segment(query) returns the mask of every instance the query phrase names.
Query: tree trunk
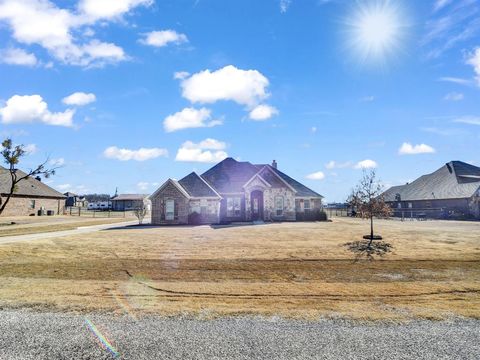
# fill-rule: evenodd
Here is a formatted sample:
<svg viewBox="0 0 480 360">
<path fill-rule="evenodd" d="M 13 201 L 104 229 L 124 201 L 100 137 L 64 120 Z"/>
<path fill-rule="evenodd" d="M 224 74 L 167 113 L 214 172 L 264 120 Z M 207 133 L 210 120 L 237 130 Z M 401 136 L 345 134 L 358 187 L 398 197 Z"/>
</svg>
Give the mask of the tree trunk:
<svg viewBox="0 0 480 360">
<path fill-rule="evenodd" d="M 371 216 L 370 219 L 371 230 L 370 235 L 370 240 L 368 246 L 368 248 L 371 248 L 371 245 L 373 241 L 374 237 L 374 231 L 373 220 L 373 216 Z"/>
</svg>

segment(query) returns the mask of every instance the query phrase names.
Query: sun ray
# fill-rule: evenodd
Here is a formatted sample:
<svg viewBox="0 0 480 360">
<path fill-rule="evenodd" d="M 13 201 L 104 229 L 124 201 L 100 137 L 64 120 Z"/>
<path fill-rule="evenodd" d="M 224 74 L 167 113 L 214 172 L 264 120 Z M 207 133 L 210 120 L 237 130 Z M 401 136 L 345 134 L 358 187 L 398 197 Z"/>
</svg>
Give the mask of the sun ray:
<svg viewBox="0 0 480 360">
<path fill-rule="evenodd" d="M 385 0 L 367 0 L 358 2 L 350 16 L 346 19 L 345 23 L 347 26 L 347 43 L 354 56 L 363 63 L 377 64 L 381 63 L 385 65 L 387 61 L 399 51 L 405 37 L 406 29 L 408 26 L 403 8 L 402 9 L 399 1 Z"/>
</svg>

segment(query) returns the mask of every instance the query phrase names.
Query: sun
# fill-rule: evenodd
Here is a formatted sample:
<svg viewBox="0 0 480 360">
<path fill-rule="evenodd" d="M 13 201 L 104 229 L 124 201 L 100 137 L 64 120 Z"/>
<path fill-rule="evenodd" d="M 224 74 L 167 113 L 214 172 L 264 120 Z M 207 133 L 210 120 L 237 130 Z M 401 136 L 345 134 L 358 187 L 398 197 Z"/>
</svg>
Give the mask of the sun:
<svg viewBox="0 0 480 360">
<path fill-rule="evenodd" d="M 364 62 L 381 62 L 385 63 L 389 57 L 395 54 L 401 46 L 407 25 L 405 21 L 405 17 L 398 1 L 382 0 L 373 0 L 369 1 L 363 1 L 358 4 L 351 15 L 346 22 L 348 29 L 348 46 L 355 51 L 355 56 Z"/>
</svg>

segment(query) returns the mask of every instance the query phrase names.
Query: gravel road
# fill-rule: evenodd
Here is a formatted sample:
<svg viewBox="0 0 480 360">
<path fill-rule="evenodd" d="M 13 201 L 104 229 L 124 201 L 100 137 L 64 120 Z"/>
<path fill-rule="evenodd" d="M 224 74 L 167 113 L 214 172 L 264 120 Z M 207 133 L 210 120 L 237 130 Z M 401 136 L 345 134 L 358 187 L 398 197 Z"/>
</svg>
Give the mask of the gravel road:
<svg viewBox="0 0 480 360">
<path fill-rule="evenodd" d="M 382 323 L 371 325 L 337 320 L 306 322 L 275 319 L 245 318 L 231 318 L 207 321 L 182 317 L 166 318 L 150 316 L 139 319 L 123 316 L 91 315 L 87 316 L 66 314 L 3 310 L 0 314 L 0 359 L 156 359 L 480 359 L 480 320 L 456 320 L 439 322 L 417 321 L 402 325 Z"/>
</svg>

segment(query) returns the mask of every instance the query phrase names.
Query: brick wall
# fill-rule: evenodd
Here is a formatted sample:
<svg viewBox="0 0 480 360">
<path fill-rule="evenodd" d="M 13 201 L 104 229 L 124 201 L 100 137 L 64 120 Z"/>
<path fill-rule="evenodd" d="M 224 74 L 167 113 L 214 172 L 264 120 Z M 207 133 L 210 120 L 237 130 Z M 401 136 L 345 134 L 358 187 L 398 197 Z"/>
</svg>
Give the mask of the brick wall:
<svg viewBox="0 0 480 360">
<path fill-rule="evenodd" d="M 63 214 L 65 206 L 65 199 L 33 198 L 34 197 L 12 197 L 9 202 L 7 206 L 1 216 L 24 216 L 37 215 L 38 210 L 42 207 L 44 207 L 46 211 L 50 210 L 54 211 L 55 215 Z M 31 207 L 32 201 L 35 201 L 35 207 L 33 208 Z"/>
<path fill-rule="evenodd" d="M 156 225 L 177 224 L 188 224 L 188 219 L 189 207 L 188 200 L 172 183 L 168 183 L 164 188 L 161 193 L 157 194 L 152 200 L 152 224 Z M 168 200 L 174 200 L 175 210 L 175 220 L 166 220 L 165 215 L 165 202 Z"/>
</svg>

